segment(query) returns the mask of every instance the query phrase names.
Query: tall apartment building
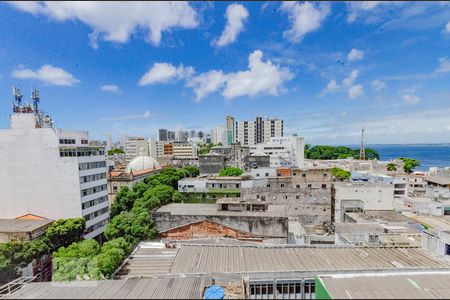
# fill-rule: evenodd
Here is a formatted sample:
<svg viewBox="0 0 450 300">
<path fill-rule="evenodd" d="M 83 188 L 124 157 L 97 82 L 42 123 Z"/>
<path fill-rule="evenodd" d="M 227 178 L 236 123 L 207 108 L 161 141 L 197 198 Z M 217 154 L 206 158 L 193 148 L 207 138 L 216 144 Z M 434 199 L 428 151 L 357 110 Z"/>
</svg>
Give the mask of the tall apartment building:
<svg viewBox="0 0 450 300">
<path fill-rule="evenodd" d="M 168 131 L 167 134 L 167 140 L 168 142 L 172 142 L 176 140 L 176 136 L 174 131 Z"/>
<path fill-rule="evenodd" d="M 181 129 L 176 132 L 176 141 L 179 142 L 186 142 L 189 137 L 189 132 L 185 131 L 182 129 Z"/>
<path fill-rule="evenodd" d="M 71 218 L 82 217 L 86 218 L 86 229 L 85 238 L 95 238 L 102 234 L 105 226 L 109 221 L 109 215 L 106 172 L 107 174 L 105 151 L 103 146 L 90 146 L 88 132 L 53 128 L 51 118 L 38 110 L 37 105 L 23 107 L 20 105 L 21 95 L 17 91 L 10 122 L 10 129 L 0 129 L 0 144 L 3 148 L 0 152 L 0 160 L 2 164 L 0 171 L 1 184 L 0 195 L 2 206 L 0 213 L 0 219 L 11 219 L 30 214 L 54 220 L 62 218 Z"/>
<path fill-rule="evenodd" d="M 127 163 L 128 163 L 133 159 L 136 157 L 143 155 L 145 156 L 149 156 L 149 144 L 147 139 L 143 137 L 128 137 L 128 138 L 124 140 L 124 144 L 125 158 Z"/>
<path fill-rule="evenodd" d="M 149 146 L 149 156 L 155 159 L 156 159 L 164 155 L 164 146 L 165 142 L 163 141 L 158 141 L 154 139 L 150 139 L 148 140 Z"/>
<path fill-rule="evenodd" d="M 197 157 L 196 148 L 194 144 L 182 142 L 176 142 L 174 143 L 173 144 L 173 155 L 174 159 L 191 159 Z"/>
<path fill-rule="evenodd" d="M 227 145 L 230 145 L 235 142 L 235 126 L 234 117 L 230 116 L 227 116 L 226 119 L 226 127 L 227 141 Z"/>
<path fill-rule="evenodd" d="M 158 140 L 161 141 L 167 141 L 168 139 L 168 133 L 167 129 L 159 129 L 158 132 Z"/>
<path fill-rule="evenodd" d="M 269 142 L 271 137 L 283 137 L 283 120 L 279 119 L 271 118 L 267 118 L 257 117 L 255 121 L 238 121 L 235 128 L 236 134 L 235 140 L 243 145 L 252 145 Z"/>
<path fill-rule="evenodd" d="M 215 144 L 222 143 L 220 144 L 225 145 L 227 144 L 227 140 L 226 131 L 223 127 L 216 127 L 211 130 L 211 142 Z"/>
</svg>

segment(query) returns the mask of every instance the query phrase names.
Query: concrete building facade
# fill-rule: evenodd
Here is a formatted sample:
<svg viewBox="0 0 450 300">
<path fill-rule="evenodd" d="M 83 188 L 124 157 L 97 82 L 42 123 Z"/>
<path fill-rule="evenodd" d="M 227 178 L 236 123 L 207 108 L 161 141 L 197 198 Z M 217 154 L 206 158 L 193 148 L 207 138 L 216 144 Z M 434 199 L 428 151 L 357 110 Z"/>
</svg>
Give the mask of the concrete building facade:
<svg viewBox="0 0 450 300">
<path fill-rule="evenodd" d="M 88 131 L 79 131 L 38 127 L 36 121 L 40 112 L 16 113 L 11 115 L 11 129 L 0 129 L 0 144 L 4 150 L 0 152 L 2 186 L 0 194 L 3 204 L 0 214 L 0 218 L 9 219 L 28 214 L 32 214 L 54 220 L 65 218 L 85 217 L 86 221 L 86 238 L 91 238 L 100 235 L 109 221 L 109 210 L 108 206 L 105 151 L 103 147 L 89 145 Z"/>
<path fill-rule="evenodd" d="M 133 159 L 136 157 L 143 155 L 147 155 L 147 157 L 150 153 L 148 140 L 146 138 L 142 137 L 127 137 L 124 141 L 124 147 L 126 162 L 128 163 Z"/>
<path fill-rule="evenodd" d="M 250 155 L 257 153 L 263 153 L 270 156 L 270 167 L 304 167 L 304 141 L 303 137 L 291 136 L 293 137 L 271 137 L 269 141 L 263 144 L 259 144 L 255 145 L 249 147 L 250 151 Z"/>
<path fill-rule="evenodd" d="M 253 145 L 261 143 L 265 143 L 269 142 L 271 137 L 283 137 L 283 120 L 279 119 L 271 118 L 263 118 L 259 116 L 255 121 L 238 121 L 235 128 L 236 134 L 235 141 L 240 143 L 242 145 Z"/>
</svg>

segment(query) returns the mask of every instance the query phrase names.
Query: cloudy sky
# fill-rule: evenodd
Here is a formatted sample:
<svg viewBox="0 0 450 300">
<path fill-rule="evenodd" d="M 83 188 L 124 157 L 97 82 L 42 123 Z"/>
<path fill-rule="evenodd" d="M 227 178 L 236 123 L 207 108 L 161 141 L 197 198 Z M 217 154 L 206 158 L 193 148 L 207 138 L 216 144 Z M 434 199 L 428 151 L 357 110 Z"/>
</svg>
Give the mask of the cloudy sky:
<svg viewBox="0 0 450 300">
<path fill-rule="evenodd" d="M 53 115 L 57 127 L 89 130 L 92 138 L 104 138 L 105 133 L 112 133 L 115 140 L 125 134 L 153 137 L 159 127 L 209 130 L 213 127 L 225 125 L 225 116 L 231 114 L 238 120 L 254 119 L 256 115 L 281 117 L 285 120 L 286 135 L 297 133 L 313 144 L 358 144 L 360 126 L 366 126 L 367 143 L 450 143 L 450 2 L 423 3 L 419 2 L 379 2 L 362 3 L 255 2 L 186 3 L 182 2 L 137 3 L 55 2 L 0 3 L 0 128 L 8 127 L 12 101 L 11 88 L 13 84 L 21 88 L 28 100 L 32 86 L 41 89 L 42 107 Z"/>
</svg>

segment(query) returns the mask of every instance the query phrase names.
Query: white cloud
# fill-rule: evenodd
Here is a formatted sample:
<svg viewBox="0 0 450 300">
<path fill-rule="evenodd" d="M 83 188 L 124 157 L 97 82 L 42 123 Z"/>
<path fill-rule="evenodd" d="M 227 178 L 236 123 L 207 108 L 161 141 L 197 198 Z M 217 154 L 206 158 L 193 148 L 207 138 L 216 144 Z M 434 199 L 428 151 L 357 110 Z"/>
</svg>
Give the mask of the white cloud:
<svg viewBox="0 0 450 300">
<path fill-rule="evenodd" d="M 358 97 L 363 94 L 363 86 L 359 84 L 358 85 L 354 85 L 349 88 L 348 91 L 348 95 L 350 99 L 354 99 Z"/>
<path fill-rule="evenodd" d="M 22 79 L 36 79 L 42 82 L 50 85 L 63 86 L 72 86 L 78 84 L 80 81 L 71 74 L 62 69 L 45 63 L 42 67 L 35 71 L 21 67 L 18 68 L 12 72 L 12 77 Z"/>
<path fill-rule="evenodd" d="M 351 23 L 355 21 L 362 12 L 365 12 L 373 10 L 381 4 L 386 2 L 388 1 L 360 1 L 358 2 L 348 2 L 347 5 L 348 14 L 347 21 Z"/>
<path fill-rule="evenodd" d="M 216 71 L 218 70 L 211 70 L 211 71 L 203 73 L 190 79 L 186 84 L 187 87 L 192 87 L 196 96 L 196 101 L 198 102 L 207 95 L 220 89 L 224 86 L 227 76 L 223 74 L 222 70 Z"/>
<path fill-rule="evenodd" d="M 353 48 L 348 54 L 347 57 L 348 61 L 352 62 L 355 61 L 363 59 L 364 55 L 364 51 L 363 51 L 356 49 Z"/>
<path fill-rule="evenodd" d="M 437 68 L 435 72 L 440 73 L 446 73 L 450 72 L 450 60 L 446 57 L 442 57 L 438 59 L 440 64 L 438 68 Z"/>
<path fill-rule="evenodd" d="M 450 20 L 446 25 L 444 31 L 445 33 L 449 33 L 450 35 Z"/>
<path fill-rule="evenodd" d="M 249 55 L 249 61 L 248 70 L 235 73 L 228 74 L 225 88 L 222 94 L 225 98 L 229 99 L 241 96 L 254 96 L 263 93 L 267 93 L 276 96 L 282 91 L 282 86 L 284 82 L 293 78 L 293 75 L 288 68 L 283 68 L 277 65 L 273 65 L 269 59 L 265 62 L 262 61 L 263 53 L 259 49 Z"/>
<path fill-rule="evenodd" d="M 147 31 L 147 39 L 156 46 L 160 43 L 162 32 L 169 31 L 176 28 L 194 28 L 198 26 L 197 15 L 194 9 L 186 2 L 130 2 L 108 2 L 94 1 L 84 2 L 60 1 L 56 2 L 47 1 L 43 2 L 10 2 L 10 4 L 20 10 L 37 15 L 44 15 L 51 19 L 58 21 L 77 20 L 82 22 L 89 26 L 93 30 L 90 36 L 92 46 L 97 47 L 98 37 L 107 41 L 123 43 L 127 41 L 131 35 L 135 33 L 139 30 Z"/>
<path fill-rule="evenodd" d="M 100 88 L 102 91 L 114 93 L 118 93 L 119 91 L 119 87 L 116 85 L 112 85 L 108 84 L 106 85 L 102 85 Z"/>
<path fill-rule="evenodd" d="M 343 80 L 343 85 L 346 86 L 351 86 L 358 76 L 359 74 L 359 70 L 353 70 L 349 76 Z"/>
<path fill-rule="evenodd" d="M 406 94 L 402 96 L 402 98 L 406 103 L 410 104 L 414 104 L 418 103 L 421 99 L 419 96 L 411 94 Z"/>
<path fill-rule="evenodd" d="M 99 120 L 104 121 L 123 121 L 141 119 L 147 119 L 151 117 L 152 116 L 148 110 L 147 110 L 142 114 L 127 115 L 114 117 L 106 118 L 102 118 Z"/>
<path fill-rule="evenodd" d="M 297 43 L 301 41 L 307 33 L 312 32 L 320 28 L 321 24 L 324 20 L 330 13 L 330 8 L 329 4 L 325 3 L 321 3 L 317 6 L 313 3 L 307 2 L 303 3 L 291 2 L 283 2 L 281 6 L 281 11 L 286 11 L 291 22 L 291 28 L 283 33 L 283 36 L 290 41 L 294 43 Z"/>
<path fill-rule="evenodd" d="M 332 80 L 330 80 L 325 88 L 322 92 L 321 94 L 322 96 L 327 93 L 336 91 L 337 90 L 341 87 L 340 86 L 334 79 Z"/>
<path fill-rule="evenodd" d="M 224 97 L 230 99 L 242 96 L 248 96 L 252 97 L 261 94 L 279 95 L 283 90 L 283 83 L 293 78 L 294 74 L 288 69 L 272 63 L 270 60 L 262 61 L 263 53 L 259 49 L 249 55 L 249 59 L 248 70 L 231 73 L 225 73 L 221 70 L 212 70 L 196 75 L 193 67 L 184 67 L 181 65 L 177 68 L 168 63 L 155 63 L 153 67 L 140 80 L 139 85 L 146 85 L 156 83 L 165 83 L 177 79 L 186 81 L 185 86 L 193 89 L 196 96 L 196 100 L 199 101 L 208 94 L 221 90 Z"/>
<path fill-rule="evenodd" d="M 376 79 L 377 80 L 373 80 L 371 84 L 372 84 L 372 88 L 378 91 L 381 90 L 386 87 L 386 83 L 383 81 Z"/>
<path fill-rule="evenodd" d="M 235 41 L 238 35 L 244 28 L 244 21 L 248 18 L 249 14 L 247 10 L 243 5 L 234 3 L 228 6 L 226 13 L 227 22 L 226 26 L 219 39 L 215 44 L 219 46 L 224 46 L 231 43 Z"/>
<path fill-rule="evenodd" d="M 186 67 L 186 68 L 182 65 L 176 67 L 169 63 L 155 63 L 151 69 L 146 73 L 142 77 L 139 82 L 139 85 L 142 86 L 154 84 L 159 83 L 166 83 L 173 79 L 183 79 L 191 75 L 194 71 L 192 67 Z"/>
</svg>

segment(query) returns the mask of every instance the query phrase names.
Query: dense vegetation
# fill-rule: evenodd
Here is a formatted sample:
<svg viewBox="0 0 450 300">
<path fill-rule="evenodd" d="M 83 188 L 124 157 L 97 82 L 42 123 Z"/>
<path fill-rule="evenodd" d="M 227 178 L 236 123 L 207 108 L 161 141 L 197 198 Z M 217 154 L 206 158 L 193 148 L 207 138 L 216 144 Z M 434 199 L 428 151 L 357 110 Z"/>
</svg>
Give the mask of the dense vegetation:
<svg viewBox="0 0 450 300">
<path fill-rule="evenodd" d="M 137 242 L 156 238 L 158 233 L 154 222 L 151 218 L 151 210 L 171 202 L 181 202 L 182 196 L 176 189 L 180 179 L 187 177 L 193 177 L 199 174 L 198 168 L 191 166 L 179 169 L 171 168 L 164 169 L 159 173 L 147 178 L 143 182 L 137 183 L 131 190 L 127 187 L 122 187 L 116 196 L 116 201 L 112 206 L 110 212 L 111 221 L 105 229 L 105 236 L 108 241 L 102 247 L 95 240 L 85 240 L 60 249 L 54 253 L 54 261 L 56 268 L 53 277 L 54 281 L 81 279 L 93 280 L 105 278 L 110 278 L 113 273 L 128 255 L 133 247 Z"/>
<path fill-rule="evenodd" d="M 0 243 L 0 285 L 8 282 L 20 276 L 17 272 L 19 267 L 25 267 L 35 259 L 39 259 L 44 255 L 50 254 L 60 247 L 67 246 L 75 242 L 79 241 L 85 229 L 85 222 L 84 218 L 57 220 L 48 228 L 42 236 L 30 242 L 16 242 Z"/>
<path fill-rule="evenodd" d="M 241 168 L 233 167 L 226 167 L 219 172 L 219 176 L 221 177 L 230 176 L 239 176 L 243 174 L 243 170 L 239 169 Z"/>
<path fill-rule="evenodd" d="M 123 154 L 125 153 L 123 149 L 119 148 L 113 148 L 115 149 L 108 150 L 107 154 L 110 156 L 111 156 L 115 154 Z"/>
<path fill-rule="evenodd" d="M 360 149 L 354 149 L 344 146 L 331 146 L 317 145 L 312 147 L 307 143 L 305 146 L 305 157 L 309 159 L 321 159 L 325 160 L 332 159 L 342 159 L 352 157 L 359 160 L 359 155 Z M 380 157 L 377 151 L 370 148 L 365 148 L 366 159 L 379 159 Z"/>
<path fill-rule="evenodd" d="M 387 164 L 386 167 L 387 171 L 397 171 L 397 166 L 398 168 L 397 164 L 396 164 L 392 162 L 391 162 Z"/>
<path fill-rule="evenodd" d="M 402 160 L 404 163 L 403 168 L 405 173 L 411 174 L 414 170 L 414 168 L 420 166 L 420 161 L 416 159 L 400 157 L 399 160 Z"/>
<path fill-rule="evenodd" d="M 350 179 L 351 175 L 351 173 L 350 172 L 337 167 L 333 167 L 332 170 L 332 175 L 337 179 L 341 181 L 347 180 Z"/>
<path fill-rule="evenodd" d="M 207 143 L 203 144 L 199 144 L 198 151 L 198 155 L 204 155 L 209 153 L 212 147 L 221 146 L 222 146 L 222 143 L 215 144 L 211 143 Z"/>
</svg>

